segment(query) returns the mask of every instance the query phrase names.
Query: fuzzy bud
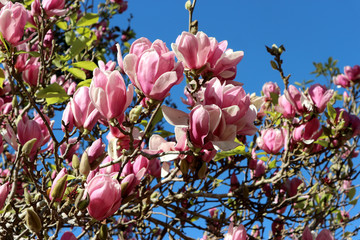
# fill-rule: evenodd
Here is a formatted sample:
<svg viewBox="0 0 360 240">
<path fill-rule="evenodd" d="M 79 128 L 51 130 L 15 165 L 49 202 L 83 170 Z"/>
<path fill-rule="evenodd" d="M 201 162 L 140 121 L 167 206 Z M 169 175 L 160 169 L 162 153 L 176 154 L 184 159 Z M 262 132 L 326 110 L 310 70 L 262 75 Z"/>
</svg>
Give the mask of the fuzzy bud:
<svg viewBox="0 0 360 240">
<path fill-rule="evenodd" d="M 80 165 L 79 157 L 75 154 L 72 156 L 72 165 L 73 169 L 79 169 Z"/>
<path fill-rule="evenodd" d="M 80 173 L 85 176 L 87 176 L 89 173 L 91 169 L 89 161 L 87 152 L 85 150 L 81 158 L 80 166 L 79 170 L 80 168 Z"/>
<path fill-rule="evenodd" d="M 37 138 L 34 138 L 26 142 L 23 146 L 22 151 L 24 155 L 29 156 L 30 153 L 34 145 L 38 140 Z"/>
<path fill-rule="evenodd" d="M 191 10 L 191 5 L 192 5 L 190 0 L 188 0 L 185 4 L 185 9 L 189 11 Z"/>
<path fill-rule="evenodd" d="M 33 232 L 38 233 L 40 232 L 42 228 L 42 224 L 40 219 L 38 215 L 32 208 L 28 208 L 27 210 L 26 208 L 25 220 L 26 226 Z"/>
<path fill-rule="evenodd" d="M 129 116 L 130 121 L 134 123 L 137 122 L 138 118 L 139 119 L 142 109 L 142 105 L 139 105 L 135 107 L 130 111 Z"/>
</svg>

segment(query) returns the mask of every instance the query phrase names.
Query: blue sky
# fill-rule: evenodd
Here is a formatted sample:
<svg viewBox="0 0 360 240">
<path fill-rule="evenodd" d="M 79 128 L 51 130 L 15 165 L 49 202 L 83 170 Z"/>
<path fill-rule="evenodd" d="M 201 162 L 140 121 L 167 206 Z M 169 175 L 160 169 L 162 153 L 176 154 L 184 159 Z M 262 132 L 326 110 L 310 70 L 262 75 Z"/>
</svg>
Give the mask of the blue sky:
<svg viewBox="0 0 360 240">
<path fill-rule="evenodd" d="M 272 58 L 265 50 L 265 45 L 270 46 L 274 43 L 278 45 L 284 44 L 287 52 L 283 55 L 284 61 L 284 72 L 293 74 L 290 82 L 313 78 L 309 73 L 314 70 L 312 62 L 325 62 L 329 56 L 339 60 L 340 69 L 347 65 L 359 64 L 358 57 L 360 50 L 359 34 L 358 33 L 360 1 L 354 0 L 345 1 L 325 0 L 313 0 L 291 1 L 287 0 L 275 1 L 262 0 L 248 1 L 230 0 L 224 1 L 206 0 L 198 0 L 193 17 L 199 21 L 199 30 L 203 31 L 209 36 L 215 37 L 218 41 L 227 40 L 231 49 L 244 51 L 245 55 L 238 67 L 238 74 L 236 80 L 244 83 L 244 87 L 247 92 L 255 92 L 260 93 L 261 86 L 268 81 L 280 81 L 278 73 L 271 69 L 269 62 Z M 160 39 L 167 43 L 168 47 L 176 40 L 177 36 L 188 29 L 188 14 L 184 7 L 185 0 L 159 0 L 155 1 L 141 0 L 129 1 L 129 7 L 126 14 L 130 13 L 134 15 L 132 25 L 138 37 L 146 37 L 151 40 Z"/>
</svg>

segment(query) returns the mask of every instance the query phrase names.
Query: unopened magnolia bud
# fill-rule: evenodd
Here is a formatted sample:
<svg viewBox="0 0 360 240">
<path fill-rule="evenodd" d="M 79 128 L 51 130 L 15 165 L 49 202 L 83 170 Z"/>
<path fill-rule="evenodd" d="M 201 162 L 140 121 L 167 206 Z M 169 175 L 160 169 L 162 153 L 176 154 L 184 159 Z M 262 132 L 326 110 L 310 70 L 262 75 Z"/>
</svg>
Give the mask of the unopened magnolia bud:
<svg viewBox="0 0 360 240">
<path fill-rule="evenodd" d="M 37 141 L 39 141 L 35 138 L 32 139 L 26 142 L 23 146 L 22 151 L 24 155 L 28 156 L 30 153 L 33 147 L 36 142 Z"/>
<path fill-rule="evenodd" d="M 27 188 L 24 188 L 24 193 L 25 203 L 30 205 L 32 200 L 30 193 L 29 193 Z"/>
<path fill-rule="evenodd" d="M 52 189 L 51 196 L 54 199 L 61 199 L 63 196 L 65 189 L 67 185 L 67 174 L 66 174 L 58 180 L 55 185 Z"/>
<path fill-rule="evenodd" d="M 73 169 L 79 169 L 80 165 L 79 157 L 75 154 L 72 156 L 72 165 Z"/>
<path fill-rule="evenodd" d="M 83 189 L 80 189 L 75 201 L 75 207 L 79 210 L 81 211 L 86 209 L 89 204 L 90 200 L 89 194 L 87 193 L 86 197 L 87 198 L 83 199 L 83 196 L 85 192 Z"/>
<path fill-rule="evenodd" d="M 14 96 L 12 100 L 12 108 L 17 108 L 18 103 L 17 98 L 17 96 Z"/>
<path fill-rule="evenodd" d="M 81 174 L 85 176 L 87 176 L 89 173 L 91 169 L 89 161 L 87 152 L 85 150 L 81 158 L 80 167 L 79 169 Z"/>
<path fill-rule="evenodd" d="M 108 235 L 108 230 L 107 225 L 102 225 L 100 228 L 100 229 L 97 235 L 97 239 L 102 240 L 106 240 Z"/>
<path fill-rule="evenodd" d="M 186 159 L 183 159 L 181 160 L 179 166 L 180 164 L 180 169 L 183 175 L 186 175 L 187 174 L 189 169 L 189 165 Z"/>
<path fill-rule="evenodd" d="M 207 170 L 207 166 L 206 162 L 203 162 L 202 166 L 201 167 L 198 172 L 198 176 L 200 179 L 205 178 Z"/>
<path fill-rule="evenodd" d="M 32 208 L 27 208 L 29 209 L 26 209 L 25 219 L 25 223 L 28 228 L 33 232 L 38 233 L 40 232 L 42 228 L 42 224 L 40 219 L 38 215 Z"/>
<path fill-rule="evenodd" d="M 121 192 L 122 196 L 124 196 L 126 192 L 127 188 L 127 187 L 129 183 L 128 181 L 124 182 L 121 182 L 120 186 L 121 184 Z"/>
<path fill-rule="evenodd" d="M 185 9 L 189 11 L 191 10 L 191 5 L 192 5 L 190 0 L 188 0 L 185 4 Z"/>
<path fill-rule="evenodd" d="M 137 105 L 139 106 L 136 106 L 130 111 L 129 116 L 130 121 L 134 123 L 137 122 L 138 118 L 139 119 L 142 109 L 142 105 Z"/>
</svg>

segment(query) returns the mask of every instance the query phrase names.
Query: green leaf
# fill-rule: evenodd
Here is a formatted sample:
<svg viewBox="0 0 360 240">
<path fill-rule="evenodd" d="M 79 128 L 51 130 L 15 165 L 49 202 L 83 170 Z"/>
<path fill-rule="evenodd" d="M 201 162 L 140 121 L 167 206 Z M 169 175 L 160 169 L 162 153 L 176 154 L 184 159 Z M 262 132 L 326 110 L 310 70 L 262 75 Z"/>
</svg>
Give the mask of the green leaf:
<svg viewBox="0 0 360 240">
<path fill-rule="evenodd" d="M 274 105 L 277 105 L 278 103 L 278 101 L 279 95 L 275 93 L 273 93 L 271 91 L 270 96 Z"/>
<path fill-rule="evenodd" d="M 86 75 L 84 71 L 78 68 L 70 68 L 66 70 L 66 71 L 70 72 L 73 76 L 82 80 L 86 80 Z"/>
<path fill-rule="evenodd" d="M 356 193 L 356 188 L 351 188 L 347 194 L 347 197 L 350 199 L 348 200 L 352 200 L 354 197 Z"/>
<path fill-rule="evenodd" d="M 153 132 L 156 133 L 160 135 L 161 137 L 166 138 L 167 137 L 175 135 L 174 134 L 174 133 L 164 130 L 160 130 Z"/>
<path fill-rule="evenodd" d="M 48 105 L 54 104 L 57 103 L 61 103 L 69 99 L 69 97 L 66 93 L 64 89 L 59 84 L 55 83 L 54 83 L 37 92 L 36 97 L 39 98 L 45 98 Z"/>
<path fill-rule="evenodd" d="M 318 140 L 313 143 L 318 144 L 326 148 L 327 146 L 328 148 L 329 142 L 330 141 L 322 140 Z"/>
<path fill-rule="evenodd" d="M 333 104 L 328 103 L 327 106 L 327 110 L 329 115 L 332 120 L 335 120 L 336 118 L 336 111 L 332 105 Z"/>
<path fill-rule="evenodd" d="M 40 57 L 40 53 L 38 52 L 31 51 L 31 52 L 22 51 L 18 51 L 14 54 L 16 55 L 23 54 L 28 54 L 33 57 Z"/>
<path fill-rule="evenodd" d="M 71 43 L 71 47 L 69 55 L 70 59 L 74 58 L 77 55 L 83 51 L 86 47 L 86 38 L 85 40 L 82 36 L 81 38 L 76 38 L 76 40 Z"/>
<path fill-rule="evenodd" d="M 4 71 L 1 69 L 0 70 L 0 86 L 1 90 L 3 87 L 3 83 L 5 79 Z"/>
<path fill-rule="evenodd" d="M 356 205 L 358 200 L 359 199 L 355 199 L 351 201 L 350 200 L 349 204 L 354 205 Z"/>
<path fill-rule="evenodd" d="M 81 18 L 79 20 L 76 25 L 79 27 L 82 26 L 89 26 L 94 24 L 98 22 L 99 17 L 98 14 L 92 13 L 88 13 L 86 14 Z"/>
<path fill-rule="evenodd" d="M 68 29 L 67 22 L 63 21 L 58 21 L 56 24 L 59 28 L 63 30 L 67 30 Z"/>
<path fill-rule="evenodd" d="M 92 71 L 96 68 L 97 68 L 97 66 L 94 62 L 88 61 L 81 61 L 74 63 L 71 65 L 77 68 L 81 68 Z"/>
<path fill-rule="evenodd" d="M 270 162 L 269 166 L 269 170 L 270 169 L 276 168 L 276 159 L 274 159 L 274 160 Z"/>
<path fill-rule="evenodd" d="M 245 147 L 242 143 L 241 145 L 229 151 L 222 151 L 217 153 L 214 159 L 214 161 L 218 161 L 219 160 L 230 156 L 241 155 L 247 155 L 249 154 L 245 151 Z"/>
<path fill-rule="evenodd" d="M 199 216 L 195 216 L 191 218 L 191 222 L 194 222 L 199 219 Z"/>
<path fill-rule="evenodd" d="M 91 83 L 91 80 L 93 79 L 89 79 L 82 81 L 77 85 L 76 89 L 77 89 L 84 86 L 90 87 Z"/>
</svg>

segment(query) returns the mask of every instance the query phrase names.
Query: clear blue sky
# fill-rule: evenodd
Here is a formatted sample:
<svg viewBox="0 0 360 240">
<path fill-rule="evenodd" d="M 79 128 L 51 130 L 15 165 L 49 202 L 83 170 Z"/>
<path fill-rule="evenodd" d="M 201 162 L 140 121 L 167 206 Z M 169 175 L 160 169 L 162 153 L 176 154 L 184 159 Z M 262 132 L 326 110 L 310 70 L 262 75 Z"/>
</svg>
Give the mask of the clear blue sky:
<svg viewBox="0 0 360 240">
<path fill-rule="evenodd" d="M 313 78 L 309 73 L 314 70 L 312 61 L 325 61 L 330 56 L 338 59 L 340 70 L 346 65 L 360 64 L 358 56 L 360 52 L 359 30 L 359 17 L 360 1 L 356 0 L 341 1 L 337 0 L 309 0 L 293 1 L 285 0 L 277 1 L 261 0 L 251 1 L 229 0 L 224 1 L 206 0 L 198 0 L 193 18 L 199 20 L 199 30 L 203 31 L 209 36 L 214 36 L 218 41 L 228 40 L 230 49 L 245 51 L 245 55 L 242 61 L 238 66 L 238 74 L 236 80 L 244 83 L 244 87 L 247 92 L 260 92 L 260 86 L 267 81 L 279 81 L 279 74 L 271 69 L 269 62 L 271 57 L 265 50 L 265 45 L 271 46 L 274 42 L 279 45 L 284 44 L 287 51 L 283 56 L 284 60 L 284 72 L 292 74 L 291 82 Z M 136 32 L 138 37 L 147 37 L 152 41 L 159 38 L 168 44 L 168 48 L 176 40 L 177 36 L 188 29 L 188 14 L 184 7 L 185 0 L 158 0 L 154 1 L 144 0 L 130 1 L 128 10 L 125 14 L 132 13 L 134 17 L 132 25 Z"/>
</svg>

